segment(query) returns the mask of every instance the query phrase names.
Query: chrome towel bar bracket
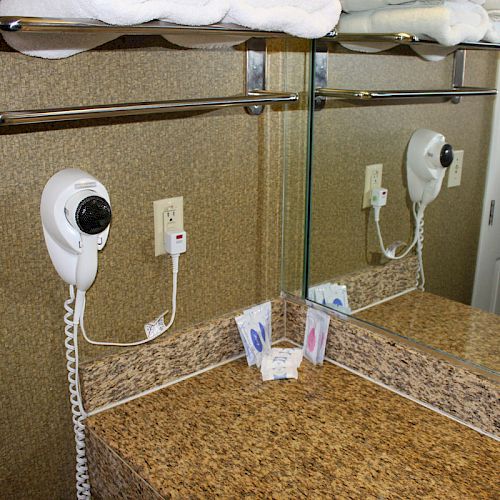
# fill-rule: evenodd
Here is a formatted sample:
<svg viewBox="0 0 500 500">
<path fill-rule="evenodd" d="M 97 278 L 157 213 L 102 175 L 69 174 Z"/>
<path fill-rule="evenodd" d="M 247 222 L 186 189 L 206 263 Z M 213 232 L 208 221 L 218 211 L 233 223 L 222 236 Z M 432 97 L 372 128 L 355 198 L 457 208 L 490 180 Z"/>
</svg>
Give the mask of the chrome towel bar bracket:
<svg viewBox="0 0 500 500">
<path fill-rule="evenodd" d="M 465 80 L 466 54 L 465 50 L 461 49 L 456 51 L 454 55 L 453 71 L 452 80 L 452 88 L 459 88 L 464 86 Z M 461 103 L 461 96 L 454 96 L 451 100 L 452 103 L 457 104 Z"/>
<path fill-rule="evenodd" d="M 324 88 L 328 86 L 328 45 L 322 41 L 317 41 L 313 44 L 314 56 L 314 87 Z M 314 101 L 315 111 L 319 111 L 324 108 L 326 102 L 326 98 L 317 94 L 316 95 Z"/>
<path fill-rule="evenodd" d="M 262 91 L 266 89 L 266 55 L 267 43 L 265 39 L 255 38 L 251 38 L 246 43 L 246 93 L 248 94 L 255 91 Z M 263 111 L 263 105 L 257 106 L 249 106 L 245 107 L 246 112 L 251 115 L 260 115 Z"/>
</svg>

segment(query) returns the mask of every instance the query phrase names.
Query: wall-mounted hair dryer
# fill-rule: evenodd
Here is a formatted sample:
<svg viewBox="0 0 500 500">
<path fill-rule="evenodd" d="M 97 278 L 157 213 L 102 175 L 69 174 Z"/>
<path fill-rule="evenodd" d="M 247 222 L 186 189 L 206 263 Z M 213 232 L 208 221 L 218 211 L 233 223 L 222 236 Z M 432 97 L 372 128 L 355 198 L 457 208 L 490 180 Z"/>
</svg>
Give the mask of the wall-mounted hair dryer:
<svg viewBox="0 0 500 500">
<path fill-rule="evenodd" d="M 453 149 L 442 134 L 426 129 L 418 129 L 413 133 L 408 146 L 407 155 L 407 175 L 409 195 L 413 203 L 413 213 L 415 221 L 414 235 L 411 242 L 403 251 L 399 248 L 406 245 L 399 241 L 386 248 L 383 239 L 380 226 L 380 209 L 386 205 L 388 192 L 386 188 L 377 188 L 372 194 L 372 206 L 374 210 L 374 218 L 381 251 L 386 258 L 393 260 L 398 260 L 407 256 L 416 245 L 419 264 L 419 277 L 416 284 L 423 290 L 425 283 L 425 277 L 423 265 L 424 215 L 426 207 L 439 195 L 447 168 L 453 163 L 454 158 Z"/>
<path fill-rule="evenodd" d="M 45 239 L 51 260 L 61 278 L 70 285 L 70 296 L 64 303 L 66 313 L 64 317 L 66 338 L 65 342 L 71 406 L 73 417 L 77 456 L 76 475 L 77 498 L 91 498 L 85 447 L 85 427 L 84 422 L 86 415 L 81 397 L 78 370 L 78 333 L 80 329 L 86 341 L 94 345 L 129 347 L 147 343 L 161 335 L 173 325 L 176 316 L 177 282 L 179 255 L 186 251 L 186 233 L 182 231 L 170 232 L 165 233 L 165 248 L 172 258 L 172 304 L 170 321 L 165 324 L 164 317 L 168 311 L 164 312 L 152 322 L 145 325 L 146 338 L 135 342 L 106 342 L 93 340 L 86 335 L 84 324 L 85 302 L 85 293 L 92 285 L 97 274 L 98 252 L 105 246 L 109 233 L 111 218 L 110 198 L 106 189 L 97 179 L 81 170 L 69 168 L 56 173 L 47 183 L 42 194 L 40 211 Z"/>
<path fill-rule="evenodd" d="M 69 168 L 60 171 L 50 178 L 42 193 L 40 209 L 44 235 L 51 260 L 61 278 L 70 285 L 70 297 L 65 303 L 66 314 L 64 318 L 66 325 L 65 331 L 66 337 L 65 343 L 70 397 L 76 444 L 76 485 L 78 498 L 91 498 L 85 450 L 85 413 L 80 392 L 78 369 L 78 352 L 77 333 L 80 320 L 83 332 L 83 315 L 85 307 L 85 293 L 94 282 L 97 272 L 98 251 L 106 245 L 111 219 L 111 209 L 109 195 L 106 189 L 97 179 L 81 170 Z M 70 306 L 75 301 L 75 310 Z M 74 291 L 75 286 L 77 290 L 75 298 Z"/>
<path fill-rule="evenodd" d="M 111 219 L 111 209 L 109 195 L 106 189 L 97 179 L 81 170 L 69 168 L 57 173 L 48 181 L 43 191 L 41 201 L 41 216 L 46 244 L 53 264 L 61 278 L 67 283 L 76 287 L 77 295 L 74 322 L 79 322 L 85 294 L 94 281 L 97 273 L 98 250 L 102 249 L 107 241 Z"/>
<path fill-rule="evenodd" d="M 446 142 L 445 138 L 442 134 L 426 129 L 419 129 L 414 132 L 409 143 L 407 154 L 407 173 L 409 194 L 412 201 L 419 204 L 422 211 L 430 203 L 435 200 L 441 189 L 442 183 L 447 169 L 452 163 L 454 159 L 454 155 L 452 146 Z"/>
</svg>

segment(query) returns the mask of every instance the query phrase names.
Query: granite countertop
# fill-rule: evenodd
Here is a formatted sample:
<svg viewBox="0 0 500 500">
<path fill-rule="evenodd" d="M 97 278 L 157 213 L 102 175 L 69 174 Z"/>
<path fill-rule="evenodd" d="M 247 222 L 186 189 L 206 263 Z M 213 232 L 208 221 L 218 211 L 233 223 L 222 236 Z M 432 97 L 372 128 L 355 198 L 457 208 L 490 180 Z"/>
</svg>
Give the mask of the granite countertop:
<svg viewBox="0 0 500 500">
<path fill-rule="evenodd" d="M 438 414 L 331 364 L 316 369 L 305 360 L 300 369 L 299 380 L 262 382 L 259 371 L 248 367 L 245 360 L 239 360 L 89 418 L 87 424 L 91 437 L 108 448 L 155 493 L 167 498 L 301 498 L 436 498 L 498 498 L 500 449 L 497 442 Z M 99 464 L 90 462 L 91 476 L 99 473 Z"/>
<path fill-rule="evenodd" d="M 500 371 L 500 316 L 485 312 L 479 309 L 426 292 L 415 291 L 356 314 L 356 317 L 387 329 L 409 338 L 417 340 L 428 346 L 439 349 L 462 359 L 495 371 Z"/>
</svg>

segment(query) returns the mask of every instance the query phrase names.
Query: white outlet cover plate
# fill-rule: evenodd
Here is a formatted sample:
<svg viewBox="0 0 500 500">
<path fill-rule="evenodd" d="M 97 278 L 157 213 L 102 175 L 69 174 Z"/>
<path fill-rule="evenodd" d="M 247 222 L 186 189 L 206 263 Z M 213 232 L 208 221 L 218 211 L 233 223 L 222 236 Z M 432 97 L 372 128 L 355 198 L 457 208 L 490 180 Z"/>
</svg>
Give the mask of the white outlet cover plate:
<svg viewBox="0 0 500 500">
<path fill-rule="evenodd" d="M 375 164 L 366 166 L 365 173 L 365 182 L 363 198 L 363 202 L 362 209 L 366 208 L 371 207 L 371 194 L 373 189 L 382 187 L 383 164 Z"/>
<path fill-rule="evenodd" d="M 153 202 L 154 216 L 155 251 L 155 256 L 166 254 L 164 243 L 164 213 L 170 211 L 175 212 L 173 223 L 169 225 L 168 230 L 183 230 L 183 196 L 170 198 L 155 201 Z"/>
<path fill-rule="evenodd" d="M 454 159 L 448 170 L 448 188 L 461 186 L 462 168 L 463 168 L 464 152 L 463 150 L 458 150 L 454 152 Z"/>
</svg>

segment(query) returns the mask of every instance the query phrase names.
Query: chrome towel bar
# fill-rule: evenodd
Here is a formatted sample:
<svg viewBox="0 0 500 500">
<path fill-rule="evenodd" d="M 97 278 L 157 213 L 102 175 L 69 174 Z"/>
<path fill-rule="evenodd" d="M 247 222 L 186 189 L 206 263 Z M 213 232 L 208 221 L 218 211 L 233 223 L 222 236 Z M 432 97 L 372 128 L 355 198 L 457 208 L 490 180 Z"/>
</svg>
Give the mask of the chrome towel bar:
<svg viewBox="0 0 500 500">
<path fill-rule="evenodd" d="M 226 35 L 260 38 L 289 38 L 293 36 L 283 32 L 263 31 L 255 30 L 232 24 L 216 24 L 204 26 L 191 26 L 159 21 L 153 21 L 139 25 L 124 26 L 120 25 L 112 25 L 92 19 L 68 19 L 11 16 L 7 17 L 0 17 L 0 30 L 11 32 L 56 33 L 113 33 L 125 35 L 155 35 L 190 34 L 215 35 L 219 36 Z"/>
<path fill-rule="evenodd" d="M 472 87 L 460 87 L 458 88 L 439 90 L 353 90 L 343 89 L 321 88 L 316 89 L 316 95 L 319 97 L 349 100 L 360 100 L 364 101 L 373 100 L 419 99 L 440 98 L 451 98 L 473 96 L 489 96 L 497 94 L 497 90 L 493 89 Z"/>
<path fill-rule="evenodd" d="M 13 32 L 56 33 L 114 33 L 124 35 L 153 35 L 184 34 L 188 33 L 223 36 L 228 35 L 259 38 L 293 38 L 293 36 L 282 32 L 255 30 L 232 24 L 216 24 L 204 26 L 189 26 L 160 21 L 153 21 L 138 25 L 124 26 L 112 25 L 96 20 L 88 19 L 52 18 L 16 16 L 2 16 L 0 20 L 0 31 Z M 376 43 L 389 42 L 404 45 L 439 45 L 436 41 L 421 39 L 416 35 L 409 33 L 340 33 L 334 29 L 320 40 L 341 43 L 370 42 Z M 466 42 L 453 47 L 453 49 L 500 50 L 500 45 L 486 42 Z"/>
<path fill-rule="evenodd" d="M 403 32 L 399 33 L 340 33 L 335 30 L 321 39 L 323 41 L 341 43 L 393 43 L 401 45 L 434 45 L 442 47 L 439 43 L 433 40 L 421 39 L 417 35 Z M 500 44 L 485 42 L 465 42 L 449 48 L 452 50 L 469 49 L 474 50 L 500 50 Z"/>
<path fill-rule="evenodd" d="M 297 102 L 300 96 L 296 93 L 281 93 L 266 91 L 259 91 L 239 96 L 163 101 L 90 106 L 22 111 L 0 111 L 0 126 L 56 122 L 124 116 L 145 115 L 179 112 L 217 109 L 221 108 L 245 106 L 266 105 Z"/>
</svg>

